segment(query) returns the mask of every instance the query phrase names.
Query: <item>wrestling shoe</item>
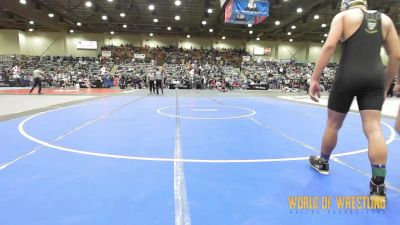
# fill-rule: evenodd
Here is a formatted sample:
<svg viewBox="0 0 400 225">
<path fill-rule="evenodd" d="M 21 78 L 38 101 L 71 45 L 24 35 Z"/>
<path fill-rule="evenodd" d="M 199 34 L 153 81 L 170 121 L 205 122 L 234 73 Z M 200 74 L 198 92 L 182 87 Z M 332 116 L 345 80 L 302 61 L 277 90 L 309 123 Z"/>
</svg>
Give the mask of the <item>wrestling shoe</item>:
<svg viewBox="0 0 400 225">
<path fill-rule="evenodd" d="M 386 189 L 385 184 L 378 185 L 376 184 L 371 180 L 370 183 L 370 197 L 373 198 L 383 198 L 381 199 L 386 200 Z"/>
<path fill-rule="evenodd" d="M 313 168 L 321 174 L 325 175 L 329 175 L 329 162 L 324 159 L 323 159 L 319 157 L 314 156 L 310 156 L 309 161 L 312 168 Z"/>
</svg>

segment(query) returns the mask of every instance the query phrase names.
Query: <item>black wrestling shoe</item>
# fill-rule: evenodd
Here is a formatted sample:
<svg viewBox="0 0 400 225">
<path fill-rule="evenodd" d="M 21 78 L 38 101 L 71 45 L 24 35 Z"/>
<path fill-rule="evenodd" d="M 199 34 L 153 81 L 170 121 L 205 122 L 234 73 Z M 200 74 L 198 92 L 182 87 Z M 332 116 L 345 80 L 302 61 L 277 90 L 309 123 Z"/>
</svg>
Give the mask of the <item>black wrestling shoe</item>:
<svg viewBox="0 0 400 225">
<path fill-rule="evenodd" d="M 310 156 L 309 161 L 312 168 L 313 168 L 321 174 L 325 175 L 329 175 L 329 162 L 324 159 L 323 159 L 319 157 L 314 156 Z"/>
<path fill-rule="evenodd" d="M 370 183 L 370 197 L 373 198 L 383 198 L 381 199 L 386 200 L 386 189 L 385 184 L 378 185 L 376 184 L 371 180 Z"/>
</svg>

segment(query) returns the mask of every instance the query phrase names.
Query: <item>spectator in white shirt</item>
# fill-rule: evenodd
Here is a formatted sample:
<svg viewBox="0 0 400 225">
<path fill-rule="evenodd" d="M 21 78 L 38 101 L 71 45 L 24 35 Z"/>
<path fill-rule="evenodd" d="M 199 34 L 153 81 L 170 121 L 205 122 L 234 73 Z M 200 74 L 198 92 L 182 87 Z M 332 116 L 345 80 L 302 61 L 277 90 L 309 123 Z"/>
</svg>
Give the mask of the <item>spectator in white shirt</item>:
<svg viewBox="0 0 400 225">
<path fill-rule="evenodd" d="M 107 70 L 106 66 L 104 66 L 100 69 L 100 73 L 102 76 L 106 74 Z"/>
</svg>

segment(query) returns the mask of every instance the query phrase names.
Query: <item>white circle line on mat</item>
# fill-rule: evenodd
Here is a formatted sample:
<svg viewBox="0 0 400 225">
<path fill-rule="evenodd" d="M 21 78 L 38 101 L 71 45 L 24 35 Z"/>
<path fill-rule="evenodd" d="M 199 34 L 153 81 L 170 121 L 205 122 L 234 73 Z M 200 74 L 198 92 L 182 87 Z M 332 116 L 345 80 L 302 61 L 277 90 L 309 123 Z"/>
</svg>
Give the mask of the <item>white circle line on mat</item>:
<svg viewBox="0 0 400 225">
<path fill-rule="evenodd" d="M 39 116 L 44 115 L 48 113 L 61 110 L 66 108 L 57 109 L 39 113 L 31 116 L 25 119 L 19 124 L 18 129 L 21 135 L 30 140 L 46 147 L 65 152 L 91 156 L 98 157 L 120 159 L 147 161 L 170 162 L 204 163 L 259 163 L 276 162 L 299 161 L 308 160 L 310 157 L 300 157 L 278 158 L 249 159 L 226 160 L 224 159 L 178 159 L 171 158 L 151 157 L 146 157 L 123 155 L 109 154 L 70 148 L 56 145 L 50 143 L 39 139 L 27 133 L 24 128 L 27 122 Z M 350 152 L 337 154 L 332 155 L 332 157 L 337 157 L 355 155 L 364 153 L 368 152 L 368 148 L 356 150 Z M 388 124 L 382 121 L 382 124 L 388 128 L 391 133 L 389 139 L 385 142 L 388 144 L 392 143 L 396 137 L 396 131 Z"/>
<path fill-rule="evenodd" d="M 180 105 L 179 108 L 186 107 L 205 107 L 224 108 L 228 108 L 244 110 L 250 112 L 247 114 L 237 116 L 219 117 L 198 117 L 182 116 L 178 116 L 178 118 L 182 119 L 203 120 L 224 120 L 239 119 L 254 116 L 256 113 L 256 111 L 251 109 L 246 108 L 237 106 L 232 106 L 212 105 Z M 158 108 L 157 111 L 158 114 L 169 117 L 177 118 L 177 116 L 173 114 L 169 114 L 162 111 L 169 108 L 176 108 L 176 106 L 165 106 L 167 107 Z"/>
</svg>

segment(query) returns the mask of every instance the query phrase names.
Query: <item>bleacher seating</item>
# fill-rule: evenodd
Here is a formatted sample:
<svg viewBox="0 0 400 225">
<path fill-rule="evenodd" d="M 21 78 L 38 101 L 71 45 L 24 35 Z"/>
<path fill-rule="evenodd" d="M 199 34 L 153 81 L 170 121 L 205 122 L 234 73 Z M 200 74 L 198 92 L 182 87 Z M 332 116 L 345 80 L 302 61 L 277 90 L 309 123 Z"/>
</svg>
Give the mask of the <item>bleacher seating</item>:
<svg viewBox="0 0 400 225">
<path fill-rule="evenodd" d="M 82 87 L 114 87 L 120 79 L 128 86 L 136 88 L 146 87 L 148 74 L 153 73 L 157 67 L 162 67 L 165 85 L 171 86 L 175 83 L 180 83 L 182 87 L 189 88 L 197 87 L 208 88 L 215 88 L 220 83 L 229 87 L 239 87 L 251 89 L 280 89 L 284 91 L 307 90 L 310 77 L 315 65 L 298 63 L 291 61 L 272 61 L 242 62 L 242 57 L 249 54 L 245 51 L 240 49 L 207 50 L 203 49 L 183 49 L 170 46 L 170 47 L 149 48 L 148 46 L 142 47 L 136 47 L 129 45 L 120 46 L 106 46 L 101 49 L 112 51 L 112 58 L 102 57 L 98 58 L 90 57 L 61 57 L 53 56 L 31 57 L 7 57 L 7 60 L 0 61 L 0 85 L 17 86 L 29 86 L 32 80 L 31 75 L 36 66 L 40 65 L 46 74 L 45 85 L 57 87 L 66 86 L 72 86 L 78 83 Z M 335 73 L 336 65 L 332 64 L 326 69 L 321 83 L 324 89 L 329 90 Z M 15 63 L 21 66 L 22 72 L 16 76 L 12 74 L 10 70 Z M 145 59 L 133 59 L 134 54 L 145 54 Z M 101 67 L 107 67 L 107 73 L 100 73 Z"/>
</svg>

